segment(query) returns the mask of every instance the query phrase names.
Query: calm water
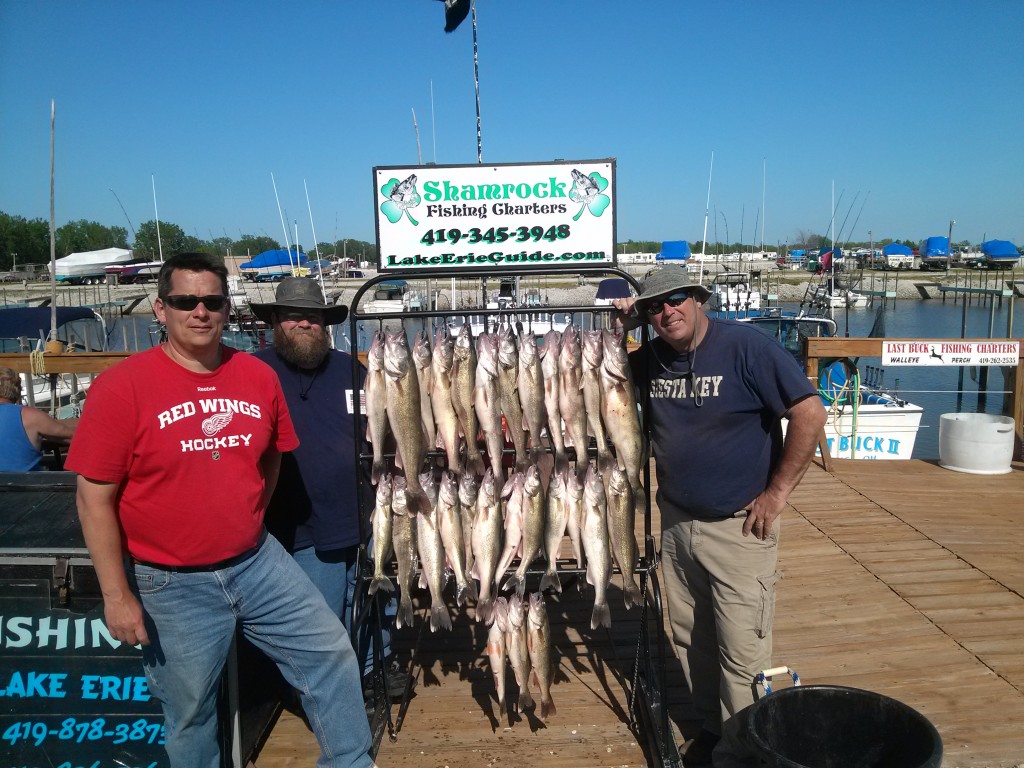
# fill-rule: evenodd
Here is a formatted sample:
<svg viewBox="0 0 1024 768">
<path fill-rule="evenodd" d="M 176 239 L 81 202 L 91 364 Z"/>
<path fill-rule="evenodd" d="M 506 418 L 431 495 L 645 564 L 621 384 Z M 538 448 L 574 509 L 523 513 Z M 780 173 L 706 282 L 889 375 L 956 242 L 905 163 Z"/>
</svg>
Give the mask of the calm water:
<svg viewBox="0 0 1024 768">
<path fill-rule="evenodd" d="M 938 459 L 938 425 L 941 414 L 955 412 L 1001 414 L 1009 409 L 1007 387 L 1002 368 L 989 368 L 987 398 L 981 390 L 984 369 L 964 369 L 961 379 L 960 369 L 951 367 L 891 367 L 884 371 L 882 382 L 884 387 L 895 391 L 904 399 L 922 406 L 924 412 L 913 455 L 920 459 Z M 938 299 L 925 301 L 911 300 L 898 301 L 894 310 L 890 304 L 885 313 L 885 336 L 895 338 L 960 338 L 964 315 L 963 306 L 948 299 L 945 305 Z M 989 306 L 976 304 L 966 307 L 966 338 L 1006 338 L 1009 301 L 1004 299 L 1002 308 L 997 305 L 993 315 Z M 123 350 L 126 336 L 129 348 L 148 349 L 155 341 L 150 319 L 137 316 L 116 321 L 109 333 L 108 344 L 113 351 Z M 837 309 L 835 316 L 839 334 L 860 337 L 868 336 L 876 318 L 875 309 Z M 1024 301 L 1015 301 L 1012 334 L 1018 338 L 1024 336 Z M 360 322 L 357 348 L 366 349 L 376 323 Z M 349 326 L 348 322 L 336 327 L 336 347 L 348 351 L 351 347 L 348 338 Z M 859 363 L 863 372 L 866 366 L 880 366 L 880 359 L 862 358 Z M 247 349 L 253 349 L 252 340 L 240 339 L 233 345 Z M 422 325 L 411 321 L 406 327 L 411 337 Z M 784 309 L 796 311 L 798 305 L 783 305 Z"/>
</svg>

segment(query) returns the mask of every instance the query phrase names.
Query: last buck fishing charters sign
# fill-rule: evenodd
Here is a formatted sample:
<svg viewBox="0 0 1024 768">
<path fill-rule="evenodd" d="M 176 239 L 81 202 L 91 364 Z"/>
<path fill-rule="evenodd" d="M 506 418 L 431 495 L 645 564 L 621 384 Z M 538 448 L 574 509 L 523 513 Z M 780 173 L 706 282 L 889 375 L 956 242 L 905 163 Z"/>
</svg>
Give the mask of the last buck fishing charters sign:
<svg viewBox="0 0 1024 768">
<path fill-rule="evenodd" d="M 615 264 L 615 159 L 522 164 L 391 166 L 373 168 L 376 227 L 380 271 L 525 267 L 562 270 Z"/>
</svg>

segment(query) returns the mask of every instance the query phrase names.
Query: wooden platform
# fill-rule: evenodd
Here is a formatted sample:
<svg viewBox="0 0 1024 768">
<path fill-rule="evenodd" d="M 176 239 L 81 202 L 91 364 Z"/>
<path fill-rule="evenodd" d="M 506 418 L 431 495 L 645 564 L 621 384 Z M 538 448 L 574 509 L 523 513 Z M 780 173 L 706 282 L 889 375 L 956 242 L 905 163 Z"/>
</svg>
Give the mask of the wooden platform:
<svg viewBox="0 0 1024 768">
<path fill-rule="evenodd" d="M 780 557 L 781 580 L 775 622 L 775 662 L 797 669 L 806 684 L 823 683 L 856 686 L 892 696 L 917 709 L 936 725 L 944 741 L 945 766 L 964 768 L 1011 768 L 1024 763 L 1024 464 L 1005 475 L 980 476 L 951 472 L 931 462 L 836 462 L 831 475 L 814 465 L 794 494 L 783 518 Z M 464 615 L 453 632 L 421 637 L 418 684 L 396 742 L 383 738 L 377 760 L 379 766 L 644 766 L 650 760 L 629 728 L 629 677 L 636 648 L 637 611 L 624 611 L 616 575 L 611 596 L 613 623 L 611 633 L 589 630 L 590 596 L 569 588 L 549 609 L 561 658 L 553 697 L 559 712 L 545 723 L 530 715 L 499 721 L 483 647 L 484 633 Z M 318 752 L 314 739 L 299 718 L 284 712 L 255 761 L 256 768 L 312 765 Z M 668 664 L 670 712 L 684 734 L 691 733 L 678 666 Z M 419 627 L 397 634 L 395 646 L 409 648 Z"/>
</svg>

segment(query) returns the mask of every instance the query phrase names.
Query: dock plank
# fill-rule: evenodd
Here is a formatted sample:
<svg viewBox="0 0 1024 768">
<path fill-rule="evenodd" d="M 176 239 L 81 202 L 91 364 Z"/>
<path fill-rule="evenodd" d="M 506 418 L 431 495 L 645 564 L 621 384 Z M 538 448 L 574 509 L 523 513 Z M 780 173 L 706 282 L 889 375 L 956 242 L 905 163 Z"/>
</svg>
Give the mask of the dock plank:
<svg viewBox="0 0 1024 768">
<path fill-rule="evenodd" d="M 793 495 L 782 522 L 774 661 L 797 669 L 805 684 L 838 684 L 868 689 L 902 700 L 935 723 L 945 743 L 944 766 L 963 768 L 1012 768 L 1024 763 L 1024 552 L 1024 464 L 1005 476 L 976 476 L 944 470 L 932 462 L 861 462 L 834 460 L 831 475 L 815 464 Z M 396 743 L 384 737 L 376 760 L 381 767 L 534 765 L 587 766 L 647 766 L 649 757 L 628 727 L 628 685 L 639 620 L 623 609 L 618 575 L 610 595 L 614 626 L 609 634 L 589 630 L 589 598 L 570 588 L 548 607 L 561 656 L 553 696 L 559 713 L 543 724 L 533 716 L 499 722 L 479 629 L 465 616 L 451 635 L 427 635 L 417 656 L 425 667 Z M 283 768 L 311 764 L 319 750 L 301 720 L 285 711 L 253 764 L 258 768 Z M 678 662 L 669 658 L 667 687 L 671 716 L 682 733 L 692 733 Z M 661 523 L 653 509 L 655 532 Z"/>
</svg>

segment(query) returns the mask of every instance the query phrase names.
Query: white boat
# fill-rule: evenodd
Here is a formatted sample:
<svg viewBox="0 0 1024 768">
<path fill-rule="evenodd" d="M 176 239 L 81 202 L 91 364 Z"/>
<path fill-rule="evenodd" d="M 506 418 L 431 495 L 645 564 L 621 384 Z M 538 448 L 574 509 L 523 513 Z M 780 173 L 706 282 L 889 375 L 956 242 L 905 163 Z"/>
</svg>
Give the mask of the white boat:
<svg viewBox="0 0 1024 768">
<path fill-rule="evenodd" d="M 870 369 L 868 377 L 864 377 L 854 362 L 847 359 L 833 362 L 822 369 L 818 379 L 818 391 L 828 414 L 824 432 L 830 455 L 834 458 L 865 460 L 911 460 L 923 411 L 922 407 L 903 400 L 897 393 L 881 387 L 881 369 Z M 824 317 L 778 315 L 740 318 L 779 340 L 787 350 L 801 362 L 805 337 L 836 336 L 836 324 L 832 319 Z"/>
<path fill-rule="evenodd" d="M 750 274 L 742 272 L 724 272 L 716 275 L 707 287 L 711 290 L 712 294 L 707 303 L 708 310 L 720 313 L 724 315 L 740 315 L 759 312 L 761 308 L 761 293 L 753 287 Z"/>
<path fill-rule="evenodd" d="M 54 278 L 59 282 L 78 283 L 101 283 L 106 281 L 106 268 L 110 266 L 123 265 L 133 260 L 133 255 L 131 250 L 119 248 L 109 248 L 95 251 L 72 253 L 65 257 L 56 260 L 54 264 L 55 270 Z"/>
<path fill-rule="evenodd" d="M 23 401 L 25 405 L 44 409 L 59 417 L 79 416 L 82 399 L 96 374 L 43 374 L 22 374 Z M 0 308 L 0 353 L 43 353 L 52 318 L 51 309 L 47 307 L 18 307 L 14 308 Z M 57 307 L 57 337 L 66 349 L 82 351 L 102 351 L 106 349 L 106 327 L 102 316 L 90 309 L 81 307 Z"/>
</svg>

